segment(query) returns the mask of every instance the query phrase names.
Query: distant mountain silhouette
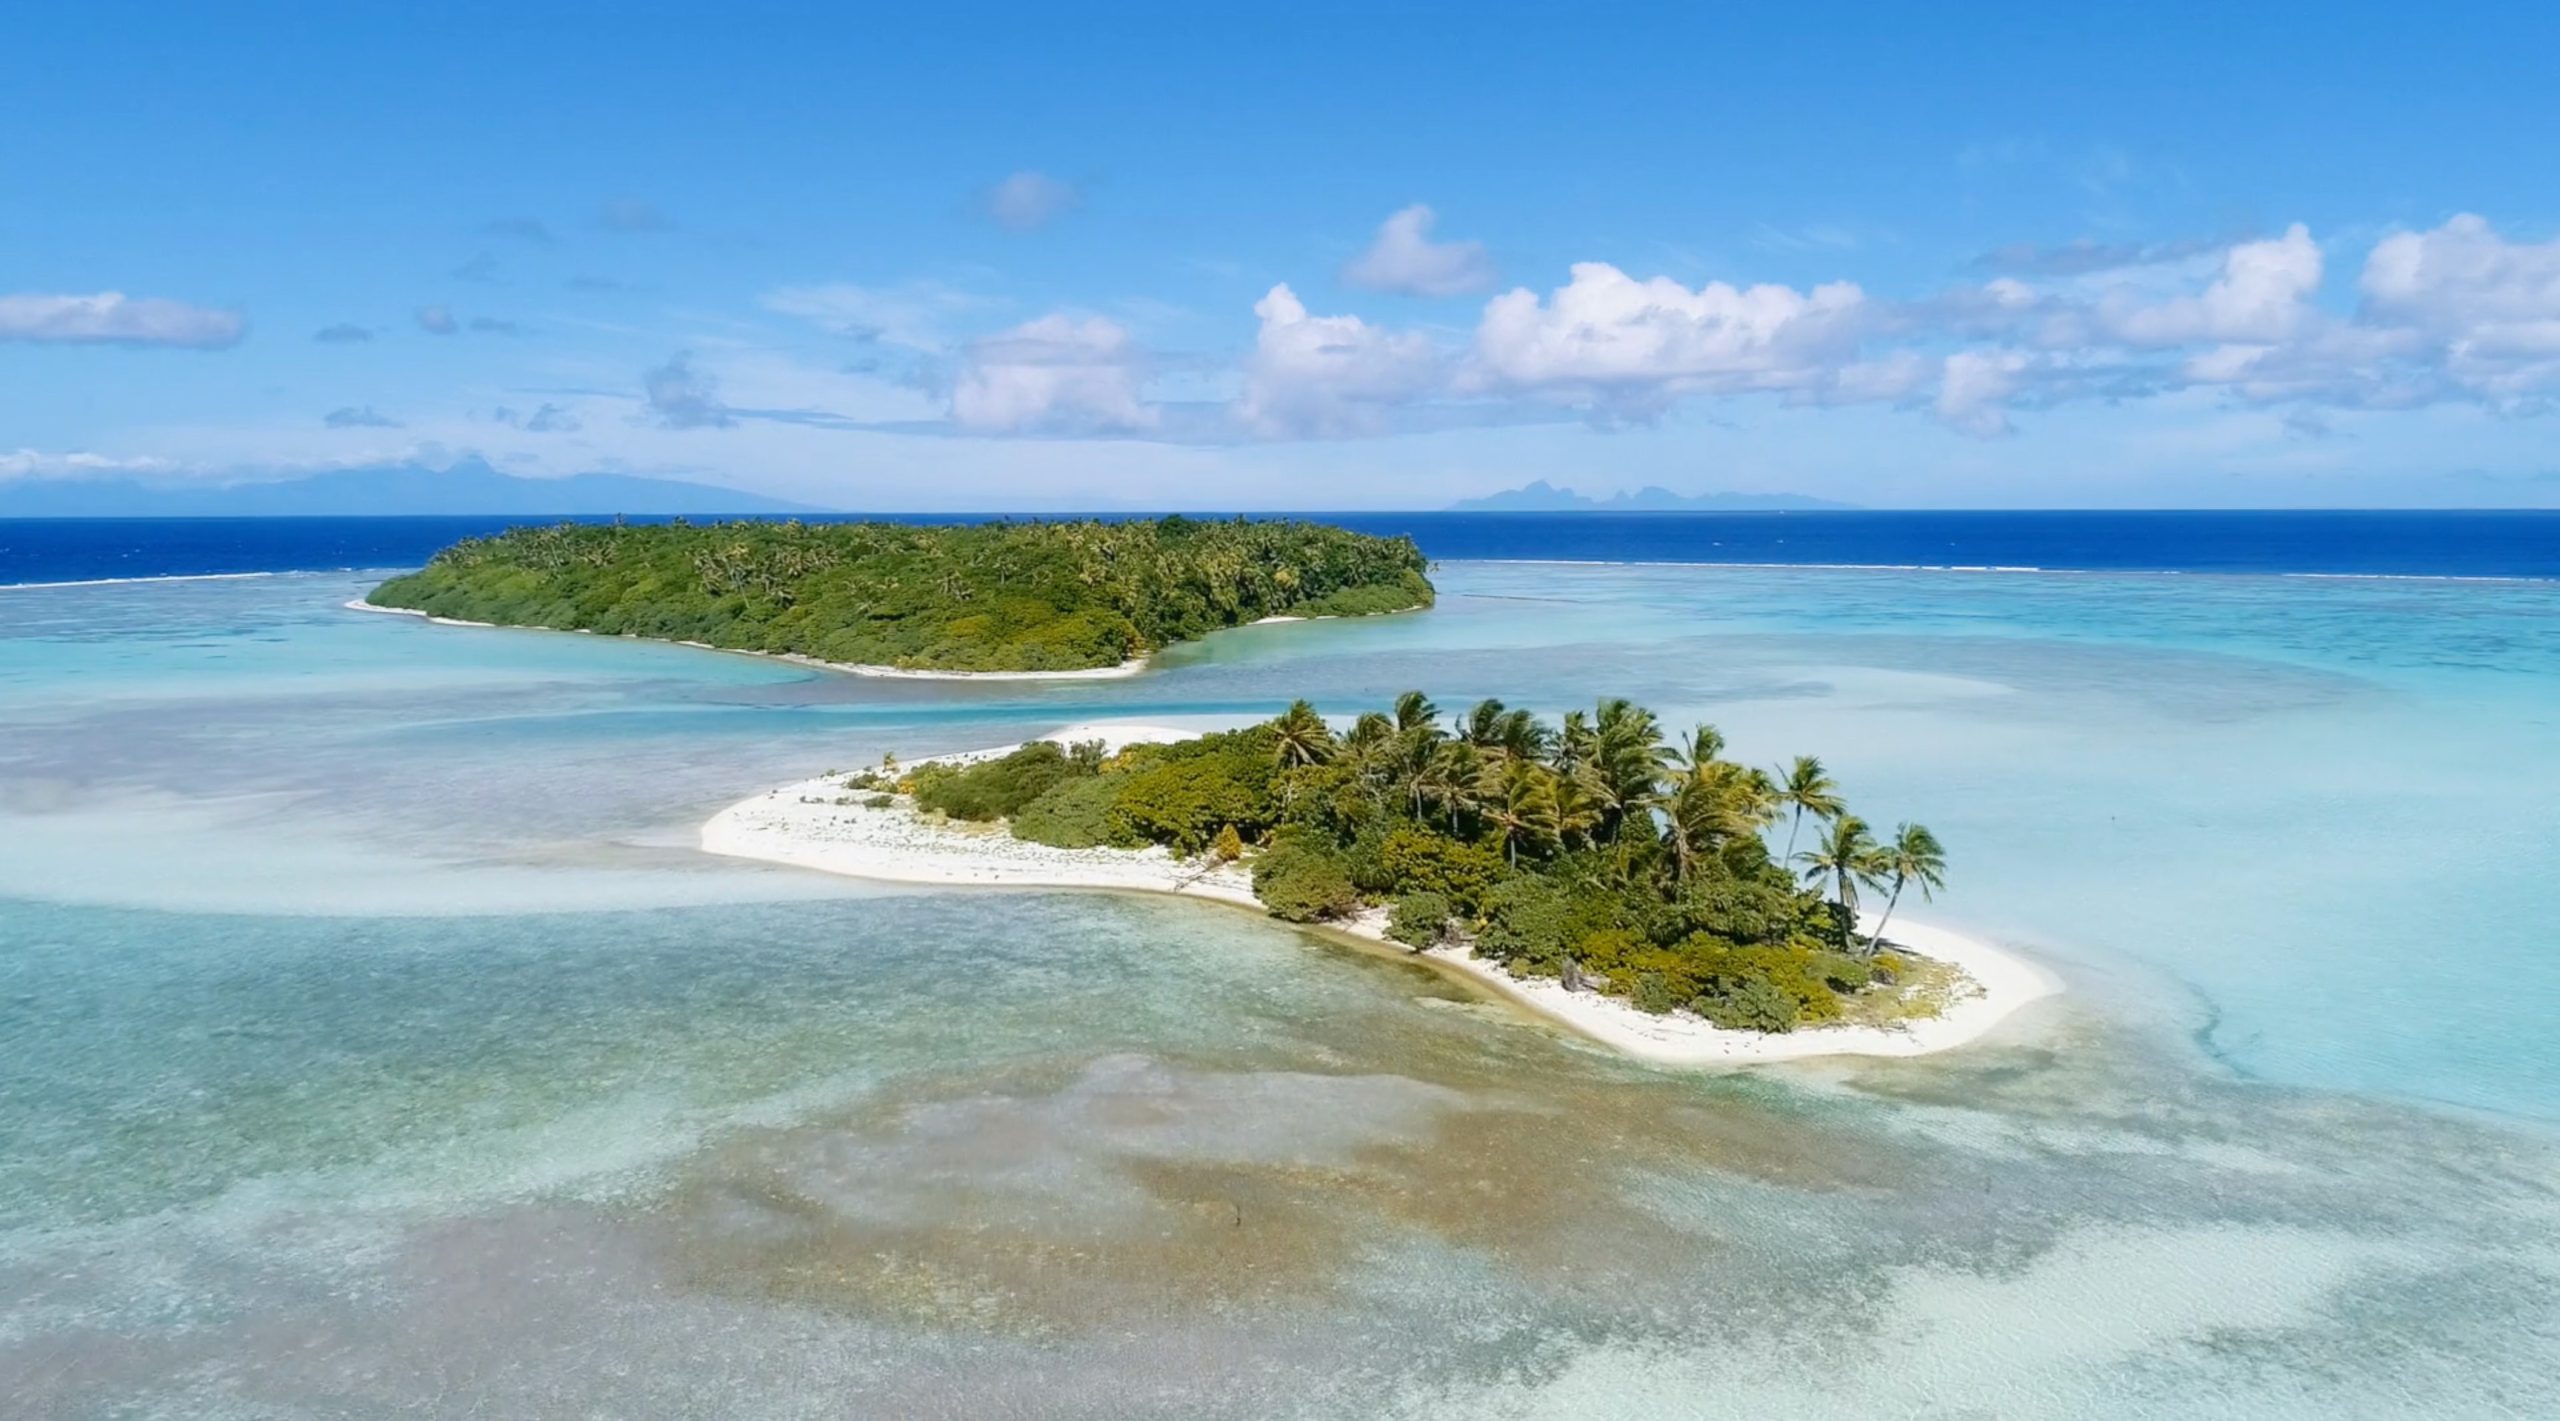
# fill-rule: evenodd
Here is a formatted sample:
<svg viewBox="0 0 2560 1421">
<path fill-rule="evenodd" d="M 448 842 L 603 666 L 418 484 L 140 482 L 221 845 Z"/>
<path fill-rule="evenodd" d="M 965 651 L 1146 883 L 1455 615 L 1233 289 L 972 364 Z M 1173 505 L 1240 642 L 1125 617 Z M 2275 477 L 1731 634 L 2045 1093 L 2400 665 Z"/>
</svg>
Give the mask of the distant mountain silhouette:
<svg viewBox="0 0 2560 1421">
<path fill-rule="evenodd" d="M 503 474 L 478 458 L 467 458 L 441 470 L 410 464 L 343 469 L 294 479 L 209 486 L 92 479 L 28 480 L 0 483 L 0 517 L 364 516 L 369 515 L 692 515 L 815 512 L 812 507 L 705 484 L 598 473 L 555 478 L 524 478 Z"/>
<path fill-rule="evenodd" d="M 1853 509 L 1856 505 L 1793 494 L 1748 494 L 1728 492 L 1685 496 L 1653 485 L 1631 494 L 1622 492 L 1603 501 L 1539 480 L 1518 488 L 1483 497 L 1463 500 L 1450 506 L 1450 511 L 1477 512 L 1585 512 L 1835 510 Z"/>
</svg>

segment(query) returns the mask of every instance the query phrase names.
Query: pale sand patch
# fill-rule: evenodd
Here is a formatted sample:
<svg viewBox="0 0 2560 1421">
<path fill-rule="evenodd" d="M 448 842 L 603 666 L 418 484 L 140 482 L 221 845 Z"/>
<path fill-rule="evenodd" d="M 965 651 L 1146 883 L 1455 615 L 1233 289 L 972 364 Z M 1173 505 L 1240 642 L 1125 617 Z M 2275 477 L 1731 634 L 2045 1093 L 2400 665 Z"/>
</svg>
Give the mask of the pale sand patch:
<svg viewBox="0 0 2560 1421">
<path fill-rule="evenodd" d="M 704 851 L 887 882 L 959 886 L 1130 890 L 1199 897 L 1261 910 L 1245 868 L 1176 857 L 1163 848 L 1068 850 L 1016 839 L 1001 826 L 956 825 L 924 817 L 902 796 L 886 809 L 861 807 L 872 792 L 844 789 L 841 776 L 801 781 L 740 801 L 712 817 L 699 832 Z M 1567 992 L 1554 979 L 1520 978 L 1456 945 L 1415 955 L 1384 937 L 1385 911 L 1373 908 L 1348 921 L 1324 926 L 1459 976 L 1576 1033 L 1650 1062 L 1687 1066 L 1744 1065 L 1827 1056 L 1917 1056 L 1973 1042 L 2024 1005 L 2062 990 L 2058 977 L 2022 956 L 1951 931 L 1895 917 L 1896 945 L 1957 967 L 1969 980 L 1940 1016 L 1889 1027 L 1825 1027 L 1775 1035 L 1721 1029 L 1685 1012 L 1656 1017 L 1599 992 Z M 1200 733 L 1166 726 L 1100 722 L 1063 728 L 1041 738 L 1064 744 L 1100 738 L 1113 751 L 1127 744 L 1182 740 Z M 997 757 L 1019 747 L 1005 746 L 935 759 L 958 762 Z M 1874 914 L 1861 914 L 1862 925 L 1872 929 Z"/>
<path fill-rule="evenodd" d="M 1137 675 L 1147 668 L 1146 658 L 1134 658 L 1114 666 L 1060 671 L 931 671 L 870 664 L 832 662 L 796 653 L 772 653 L 716 646 L 693 640 L 675 640 L 671 644 L 727 654 L 782 661 L 852 675 L 898 679 L 941 680 L 1036 681 L 1114 679 Z M 491 628 L 500 624 L 435 616 L 415 609 L 380 606 L 360 598 L 342 604 L 349 610 L 415 616 L 439 625 Z M 509 629 L 596 634 L 586 629 L 561 628 L 524 624 Z M 631 640 L 661 640 L 627 635 Z"/>
</svg>

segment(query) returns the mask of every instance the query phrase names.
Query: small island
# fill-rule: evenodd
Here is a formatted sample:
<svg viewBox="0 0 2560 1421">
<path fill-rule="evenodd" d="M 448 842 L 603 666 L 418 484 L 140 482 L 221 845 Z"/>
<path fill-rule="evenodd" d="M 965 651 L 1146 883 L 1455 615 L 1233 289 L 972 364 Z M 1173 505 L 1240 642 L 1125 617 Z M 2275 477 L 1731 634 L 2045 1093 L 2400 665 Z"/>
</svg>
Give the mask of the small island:
<svg viewBox="0 0 2560 1421">
<path fill-rule="evenodd" d="M 891 881 L 1144 889 L 1247 903 L 1288 921 L 1340 930 L 1466 976 L 1595 1038 L 1657 1060 L 1693 1063 L 1834 1054 L 1910 1055 L 1959 1043 L 2057 984 L 2030 962 L 1897 917 L 1907 899 L 1928 899 L 1944 883 L 1946 853 L 1926 827 L 1907 823 L 1881 836 L 1847 808 L 1819 761 L 1801 757 L 1773 774 L 1730 761 L 1711 726 L 1670 738 L 1652 712 L 1617 698 L 1552 723 L 1489 699 L 1450 719 L 1416 691 L 1337 730 L 1303 700 L 1258 726 L 1197 735 L 1154 727 L 1077 727 L 1016 747 L 830 775 L 741 802 L 704 826 L 706 849 Z"/>
<path fill-rule="evenodd" d="M 1424 557 L 1408 538 L 1382 538 L 1298 520 L 1199 520 L 1177 516 L 1146 520 L 1012 521 L 949 525 L 768 521 L 566 524 L 522 528 L 454 544 L 417 572 L 390 579 L 353 606 L 467 623 L 626 635 L 787 657 L 873 674 L 1034 676 L 1115 674 L 1139 669 L 1148 653 L 1222 629 L 1264 620 L 1366 615 L 1427 608 L 1435 598 Z"/>
</svg>

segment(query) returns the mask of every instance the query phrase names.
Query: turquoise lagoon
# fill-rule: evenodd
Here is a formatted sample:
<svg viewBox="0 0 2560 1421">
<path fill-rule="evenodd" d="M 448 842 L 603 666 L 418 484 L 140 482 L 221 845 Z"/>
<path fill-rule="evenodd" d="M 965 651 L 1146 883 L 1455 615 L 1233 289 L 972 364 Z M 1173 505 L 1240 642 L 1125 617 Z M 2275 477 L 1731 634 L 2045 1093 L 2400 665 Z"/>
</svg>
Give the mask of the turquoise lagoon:
<svg viewBox="0 0 2560 1421">
<path fill-rule="evenodd" d="M 333 575 L 0 591 L 0 1377 L 24 1416 L 598 1415 L 1191 1417 L 2538 1416 L 2560 1411 L 2560 992 L 2547 881 L 2560 856 L 2560 585 L 2514 582 L 1452 564 L 1428 615 L 1246 629 L 1182 650 L 1138 680 L 1042 686 L 860 681 L 717 653 L 567 635 L 445 628 L 342 610 L 367 580 Z M 1105 895 L 903 892 L 704 858 L 692 828 L 727 800 L 822 768 L 1006 741 L 1079 718 L 1264 715 L 1295 694 L 1350 711 L 1410 686 L 1555 710 L 1611 693 L 1719 724 L 1748 759 L 1820 752 L 1869 817 L 1926 819 L 1954 849 L 1954 889 L 1926 912 L 2043 955 L 2073 991 L 1946 1057 L 1701 1076 L 1640 1068 L 1557 1036 L 1427 975 L 1213 905 Z"/>
</svg>

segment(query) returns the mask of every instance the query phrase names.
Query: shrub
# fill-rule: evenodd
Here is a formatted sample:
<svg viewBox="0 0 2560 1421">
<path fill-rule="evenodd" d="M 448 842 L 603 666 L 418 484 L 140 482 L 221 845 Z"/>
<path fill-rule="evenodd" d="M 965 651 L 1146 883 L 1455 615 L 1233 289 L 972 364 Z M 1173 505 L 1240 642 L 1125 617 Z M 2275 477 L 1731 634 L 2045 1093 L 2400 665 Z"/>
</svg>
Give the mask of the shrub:
<svg viewBox="0 0 2560 1421">
<path fill-rule="evenodd" d="M 1703 937 L 1687 940 L 1675 950 L 1691 958 L 1700 982 L 1700 997 L 1728 996 L 1748 983 L 1759 982 L 1787 996 L 1794 1003 L 1796 1022 L 1835 1021 L 1841 1014 L 1840 997 L 1827 978 L 1839 955 L 1790 946 L 1727 947 Z"/>
<path fill-rule="evenodd" d="M 1640 1010 L 1657 1015 L 1667 1014 L 1681 1004 L 1681 999 L 1661 972 L 1639 972 L 1635 977 L 1629 995 L 1630 1003 Z"/>
<path fill-rule="evenodd" d="M 1111 813 L 1117 786 L 1109 777 L 1092 776 L 1063 781 L 1026 804 L 1010 818 L 1010 831 L 1015 838 L 1062 848 L 1075 849 L 1091 848 L 1120 842 L 1112 832 Z"/>
<path fill-rule="evenodd" d="M 1507 872 L 1501 855 L 1487 846 L 1463 843 L 1425 829 L 1407 826 L 1388 832 L 1378 846 L 1378 859 L 1385 881 L 1381 886 L 1440 892 L 1461 910 L 1475 910 L 1482 904 L 1486 891 Z"/>
<path fill-rule="evenodd" d="M 870 809 L 879 810 L 892 807 L 895 802 L 895 796 L 887 793 L 876 793 L 865 798 L 862 802 L 863 806 Z"/>
<path fill-rule="evenodd" d="M 1572 907 L 1562 886 L 1542 875 L 1526 874 L 1498 883 L 1484 894 L 1481 911 L 1483 920 L 1477 936 L 1478 953 L 1504 963 L 1513 970 L 1545 975 L 1557 972 L 1566 947 Z"/>
<path fill-rule="evenodd" d="M 1210 846 L 1210 854 L 1220 862 L 1233 863 L 1241 858 L 1245 847 L 1241 836 L 1234 825 L 1230 823 L 1222 827 Z"/>
<path fill-rule="evenodd" d="M 1451 904 L 1444 894 L 1428 891 L 1406 893 L 1395 900 L 1390 911 L 1386 931 L 1388 937 L 1418 950 L 1438 945 L 1448 937 L 1452 912 Z"/>
<path fill-rule="evenodd" d="M 1745 980 L 1715 995 L 1701 997 L 1692 1002 L 1692 1010 L 1719 1028 L 1775 1033 L 1792 1031 L 1800 1015 L 1795 999 L 1767 981 Z"/>
<path fill-rule="evenodd" d="M 1254 891 L 1273 916 L 1292 922 L 1309 922 L 1341 916 L 1356 906 L 1358 895 L 1339 856 L 1311 844 L 1287 843 L 1265 852 L 1256 861 L 1252 878 Z"/>
<path fill-rule="evenodd" d="M 964 820 L 982 821 L 1009 816 L 1060 783 L 1091 774 L 1071 760 L 1067 752 L 1052 742 L 1038 740 L 999 758 L 965 766 L 937 765 L 919 768 L 912 776 L 919 805 Z"/>
<path fill-rule="evenodd" d="M 1258 826 L 1266 822 L 1252 786 L 1238 779 L 1225 759 L 1154 759 L 1115 777 L 1119 785 L 1111 813 L 1114 840 L 1163 843 L 1184 855 L 1199 853 L 1209 845 L 1222 827 Z"/>
</svg>

